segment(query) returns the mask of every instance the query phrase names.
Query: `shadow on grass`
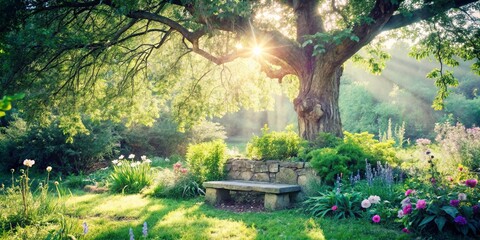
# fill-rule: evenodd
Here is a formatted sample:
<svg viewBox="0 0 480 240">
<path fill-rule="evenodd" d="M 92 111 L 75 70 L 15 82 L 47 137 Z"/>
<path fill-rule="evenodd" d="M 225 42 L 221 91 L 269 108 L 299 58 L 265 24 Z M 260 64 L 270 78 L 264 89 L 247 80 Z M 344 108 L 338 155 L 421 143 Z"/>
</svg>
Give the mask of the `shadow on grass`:
<svg viewBox="0 0 480 240">
<path fill-rule="evenodd" d="M 364 221 L 354 220 L 313 219 L 297 210 L 287 210 L 271 212 L 236 213 L 217 209 L 203 203 L 203 197 L 190 200 L 158 199 L 136 195 L 86 195 L 73 198 L 70 204 L 77 210 L 73 212 L 80 221 L 88 222 L 90 232 L 86 235 L 87 239 L 129 239 L 129 229 L 132 228 L 136 239 L 141 239 L 143 222 L 148 222 L 148 239 L 410 239 L 406 235 L 396 231 L 386 229 L 380 226 L 375 226 Z"/>
</svg>

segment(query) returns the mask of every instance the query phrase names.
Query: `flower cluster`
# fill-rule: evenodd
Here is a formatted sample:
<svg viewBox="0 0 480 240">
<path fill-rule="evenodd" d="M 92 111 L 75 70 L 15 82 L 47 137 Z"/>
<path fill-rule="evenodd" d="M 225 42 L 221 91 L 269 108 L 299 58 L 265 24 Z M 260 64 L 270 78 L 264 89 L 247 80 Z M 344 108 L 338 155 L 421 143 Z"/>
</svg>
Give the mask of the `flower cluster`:
<svg viewBox="0 0 480 240">
<path fill-rule="evenodd" d="M 149 163 L 153 162 L 144 155 L 141 156 L 141 161 L 134 161 L 135 155 L 136 154 L 130 154 L 128 157 L 128 159 L 132 160 L 132 162 L 130 162 L 130 166 L 133 167 L 139 166 L 141 164 L 151 164 Z M 122 166 L 127 161 L 124 161 L 124 155 L 121 155 L 118 157 L 119 158 L 112 161 L 113 165 L 120 166 Z"/>
<path fill-rule="evenodd" d="M 30 168 L 35 164 L 35 161 L 34 160 L 26 159 L 23 161 L 23 165 L 24 165 Z"/>
<path fill-rule="evenodd" d="M 368 199 L 364 199 L 361 203 L 362 208 L 369 208 L 372 204 L 376 204 L 380 203 L 381 200 L 379 196 L 373 195 L 375 196 L 370 196 Z"/>
<path fill-rule="evenodd" d="M 179 173 L 179 172 L 183 174 L 185 174 L 189 171 L 186 168 L 182 167 L 182 163 L 178 162 L 174 164 L 173 163 L 173 168 L 175 173 Z"/>
</svg>

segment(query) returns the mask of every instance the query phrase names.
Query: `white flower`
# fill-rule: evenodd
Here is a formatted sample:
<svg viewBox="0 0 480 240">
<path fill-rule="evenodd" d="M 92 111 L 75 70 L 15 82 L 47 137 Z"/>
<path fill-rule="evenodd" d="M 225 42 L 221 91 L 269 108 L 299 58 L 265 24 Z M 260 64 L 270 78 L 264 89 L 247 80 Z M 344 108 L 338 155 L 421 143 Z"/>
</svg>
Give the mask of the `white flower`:
<svg viewBox="0 0 480 240">
<path fill-rule="evenodd" d="M 119 161 L 120 160 L 124 159 L 124 155 L 120 155 L 119 157 Z"/>
<path fill-rule="evenodd" d="M 401 208 L 398 212 L 398 216 L 397 214 L 398 218 L 403 218 L 404 216 L 403 210 Z"/>
<path fill-rule="evenodd" d="M 165 158 L 165 162 L 169 162 L 170 160 L 167 158 Z"/>
<path fill-rule="evenodd" d="M 144 154 L 143 156 L 142 154 L 141 159 L 143 161 L 147 160 L 147 158 Z"/>
<path fill-rule="evenodd" d="M 135 167 L 141 164 L 141 162 L 139 161 L 134 161 L 136 162 L 132 162 L 130 165 L 131 167 Z"/>
<path fill-rule="evenodd" d="M 130 159 L 134 159 L 135 157 L 135 155 L 133 154 L 131 154 L 127 157 Z"/>
<path fill-rule="evenodd" d="M 143 161 L 144 163 L 149 164 L 152 162 L 150 159 L 145 159 L 147 160 Z"/>
<path fill-rule="evenodd" d="M 367 199 L 366 199 L 361 202 L 361 206 L 364 208 L 369 208 L 371 206 L 371 202 Z"/>
<path fill-rule="evenodd" d="M 410 198 L 408 197 L 406 198 L 405 199 L 401 201 L 402 208 L 410 204 L 411 202 Z"/>
<path fill-rule="evenodd" d="M 28 167 L 32 167 L 35 163 L 35 161 L 34 160 L 26 159 L 25 159 L 23 163 L 23 165 L 27 166 Z"/>
<path fill-rule="evenodd" d="M 373 204 L 377 204 L 380 203 L 380 199 L 381 200 L 379 196 L 373 195 L 375 196 L 370 196 L 368 199 L 369 202 Z"/>
<path fill-rule="evenodd" d="M 459 193 L 458 196 L 458 200 L 463 201 L 467 200 L 467 195 L 464 193 Z"/>
<path fill-rule="evenodd" d="M 47 172 L 51 172 L 52 171 L 52 167 L 50 166 L 49 166 L 46 168 Z"/>
<path fill-rule="evenodd" d="M 117 166 L 121 166 L 122 164 L 122 162 L 118 162 Z"/>
<path fill-rule="evenodd" d="M 119 162 L 119 160 L 114 160 L 111 162 L 115 165 L 117 165 Z"/>
</svg>

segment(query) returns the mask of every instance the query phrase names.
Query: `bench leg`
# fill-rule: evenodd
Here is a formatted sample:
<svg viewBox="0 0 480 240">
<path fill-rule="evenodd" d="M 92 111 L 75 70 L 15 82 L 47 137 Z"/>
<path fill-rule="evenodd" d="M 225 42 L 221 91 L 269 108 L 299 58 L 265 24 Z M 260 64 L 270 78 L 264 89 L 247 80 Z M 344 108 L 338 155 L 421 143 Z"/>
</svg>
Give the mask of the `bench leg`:
<svg viewBox="0 0 480 240">
<path fill-rule="evenodd" d="M 273 194 L 267 193 L 265 194 L 264 205 L 265 209 L 270 210 L 274 210 L 283 209 L 289 206 L 290 204 L 290 197 L 288 193 L 286 194 Z"/>
<path fill-rule="evenodd" d="M 206 191 L 205 198 L 206 202 L 210 204 L 215 205 L 222 202 L 229 200 L 230 200 L 230 191 L 225 189 L 207 188 L 206 187 Z"/>
</svg>

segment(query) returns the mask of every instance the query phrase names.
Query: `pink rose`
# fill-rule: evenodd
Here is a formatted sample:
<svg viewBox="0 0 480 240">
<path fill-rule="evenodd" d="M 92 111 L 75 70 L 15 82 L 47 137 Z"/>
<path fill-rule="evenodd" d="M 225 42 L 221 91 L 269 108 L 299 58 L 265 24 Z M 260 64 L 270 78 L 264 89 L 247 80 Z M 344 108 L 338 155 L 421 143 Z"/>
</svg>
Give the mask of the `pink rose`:
<svg viewBox="0 0 480 240">
<path fill-rule="evenodd" d="M 372 217 L 372 221 L 376 223 L 379 223 L 381 219 L 379 215 L 375 215 Z"/>
<path fill-rule="evenodd" d="M 416 209 L 425 209 L 426 207 L 426 201 L 424 200 L 418 200 L 416 205 Z"/>
</svg>

